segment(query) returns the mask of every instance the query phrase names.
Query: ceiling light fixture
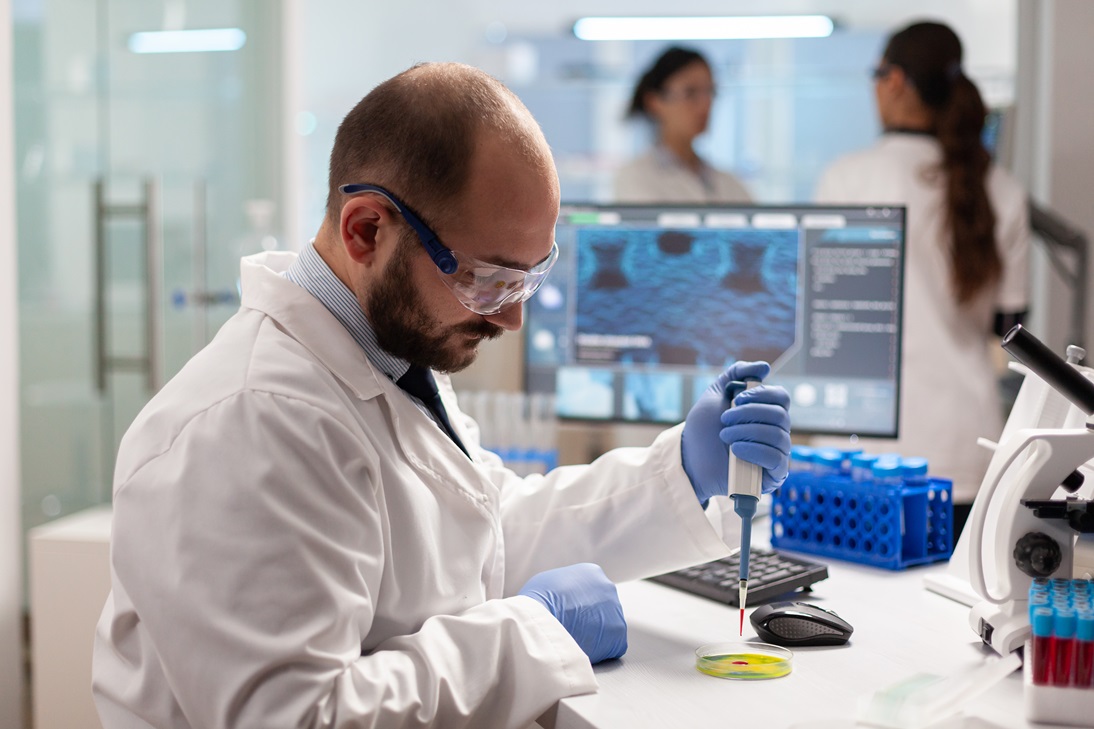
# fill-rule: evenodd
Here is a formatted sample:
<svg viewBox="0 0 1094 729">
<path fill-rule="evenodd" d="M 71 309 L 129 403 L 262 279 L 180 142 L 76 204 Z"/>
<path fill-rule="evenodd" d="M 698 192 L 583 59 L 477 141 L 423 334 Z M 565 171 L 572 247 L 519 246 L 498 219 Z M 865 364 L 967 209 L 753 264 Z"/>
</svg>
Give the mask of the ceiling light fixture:
<svg viewBox="0 0 1094 729">
<path fill-rule="evenodd" d="M 578 39 L 594 41 L 619 40 L 688 40 L 828 37 L 836 27 L 830 17 L 822 15 L 783 16 L 658 17 L 588 17 L 579 19 L 573 26 L 573 33 Z"/>
<path fill-rule="evenodd" d="M 246 33 L 238 28 L 216 28 L 212 29 L 138 32 L 129 35 L 128 49 L 134 53 L 218 52 L 225 51 L 234 51 L 242 48 L 246 41 Z"/>
</svg>

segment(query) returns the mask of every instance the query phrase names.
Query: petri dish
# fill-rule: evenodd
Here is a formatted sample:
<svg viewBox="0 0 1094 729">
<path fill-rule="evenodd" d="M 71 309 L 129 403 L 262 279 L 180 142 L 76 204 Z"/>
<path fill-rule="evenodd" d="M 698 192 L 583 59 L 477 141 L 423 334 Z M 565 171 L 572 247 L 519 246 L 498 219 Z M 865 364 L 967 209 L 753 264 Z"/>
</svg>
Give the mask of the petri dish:
<svg viewBox="0 0 1094 729">
<path fill-rule="evenodd" d="M 700 646 L 695 652 L 697 670 L 705 674 L 720 678 L 743 680 L 759 680 L 777 678 L 788 675 L 792 669 L 793 654 L 785 648 L 764 643 L 744 642 L 725 642 Z"/>
</svg>

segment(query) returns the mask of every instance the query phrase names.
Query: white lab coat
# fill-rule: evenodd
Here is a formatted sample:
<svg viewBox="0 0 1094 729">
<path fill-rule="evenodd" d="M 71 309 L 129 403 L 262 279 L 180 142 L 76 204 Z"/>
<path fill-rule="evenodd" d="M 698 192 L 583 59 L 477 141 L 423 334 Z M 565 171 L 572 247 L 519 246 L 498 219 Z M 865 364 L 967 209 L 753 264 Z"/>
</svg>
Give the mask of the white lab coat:
<svg viewBox="0 0 1094 729">
<path fill-rule="evenodd" d="M 687 167 L 674 155 L 662 146 L 655 146 L 644 154 L 630 161 L 617 171 L 614 181 L 615 202 L 635 204 L 682 203 L 748 203 L 752 199 L 743 184 L 731 174 L 718 170 L 704 162 L 700 174 Z"/>
<path fill-rule="evenodd" d="M 94 697 L 106 729 L 148 727 L 524 727 L 561 698 L 597 689 L 588 659 L 558 622 L 536 601 L 515 594 L 529 577 L 548 568 L 584 561 L 595 561 L 616 581 L 638 578 L 723 556 L 728 551 L 700 508 L 680 464 L 679 427 L 666 432 L 648 449 L 622 449 L 587 466 L 558 468 L 546 477 L 519 478 L 478 446 L 477 426 L 460 414 L 447 378 L 439 377 L 445 403 L 474 463 L 395 385 L 375 369 L 339 322 L 310 294 L 280 276 L 295 254 L 267 253 L 243 259 L 243 307 L 204 349 L 146 406 L 122 441 L 116 467 L 112 545 L 112 590 L 97 628 L 93 666 Z"/>
<path fill-rule="evenodd" d="M 937 172 L 942 150 L 936 139 L 924 135 L 888 133 L 871 148 L 842 157 L 824 171 L 814 195 L 818 203 L 899 204 L 908 207 L 904 289 L 900 439 L 859 442 L 870 452 L 893 452 L 929 458 L 932 474 L 953 479 L 955 502 L 971 504 L 985 472 L 991 454 L 976 444 L 978 437 L 998 439 L 1002 428 L 1001 406 L 990 348 L 997 346 L 992 331 L 995 311 L 1018 312 L 1028 308 L 1029 224 L 1027 194 L 1009 173 L 993 165 L 986 184 L 996 217 L 996 239 L 1004 267 L 1001 281 L 984 289 L 969 305 L 959 307 L 952 289 L 951 238 L 944 221 L 944 178 Z M 819 444 L 834 444 L 830 439 L 817 439 Z"/>
</svg>

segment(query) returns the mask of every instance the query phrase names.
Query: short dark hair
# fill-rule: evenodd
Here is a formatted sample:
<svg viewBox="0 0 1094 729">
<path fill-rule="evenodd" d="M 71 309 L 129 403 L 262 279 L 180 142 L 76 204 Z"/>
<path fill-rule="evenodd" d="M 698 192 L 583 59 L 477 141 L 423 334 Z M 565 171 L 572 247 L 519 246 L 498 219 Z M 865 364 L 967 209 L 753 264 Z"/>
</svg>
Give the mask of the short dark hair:
<svg viewBox="0 0 1094 729">
<path fill-rule="evenodd" d="M 430 63 L 417 65 L 379 84 L 348 113 L 337 130 L 330 158 L 327 216 L 337 222 L 343 197 L 338 188 L 343 184 L 368 183 L 383 186 L 423 214 L 441 215 L 454 203 L 465 187 L 478 135 L 485 130 L 514 139 L 528 157 L 539 160 L 543 156 L 535 141 L 543 137 L 522 102 L 498 80 L 476 68 L 458 63 Z"/>
<path fill-rule="evenodd" d="M 629 117 L 649 116 L 645 104 L 645 98 L 648 93 L 662 91 L 668 79 L 683 68 L 697 62 L 703 63 L 709 68 L 710 64 L 702 54 L 693 49 L 676 46 L 671 46 L 664 51 L 644 73 L 640 78 L 634 90 L 627 115 Z"/>
</svg>

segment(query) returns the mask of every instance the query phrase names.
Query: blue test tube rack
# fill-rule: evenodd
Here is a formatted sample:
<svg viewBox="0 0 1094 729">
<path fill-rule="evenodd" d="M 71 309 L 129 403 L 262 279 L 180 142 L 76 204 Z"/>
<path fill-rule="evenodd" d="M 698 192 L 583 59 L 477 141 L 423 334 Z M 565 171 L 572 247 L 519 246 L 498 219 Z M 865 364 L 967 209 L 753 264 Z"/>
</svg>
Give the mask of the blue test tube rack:
<svg viewBox="0 0 1094 729">
<path fill-rule="evenodd" d="M 791 470 L 786 482 L 772 495 L 772 547 L 802 552 L 893 570 L 949 559 L 953 549 L 952 480 L 927 476 L 925 461 L 909 459 L 907 464 L 890 456 L 883 456 L 871 461 L 868 476 L 864 459 L 857 452 L 842 459 L 822 450 L 791 453 Z"/>
</svg>

